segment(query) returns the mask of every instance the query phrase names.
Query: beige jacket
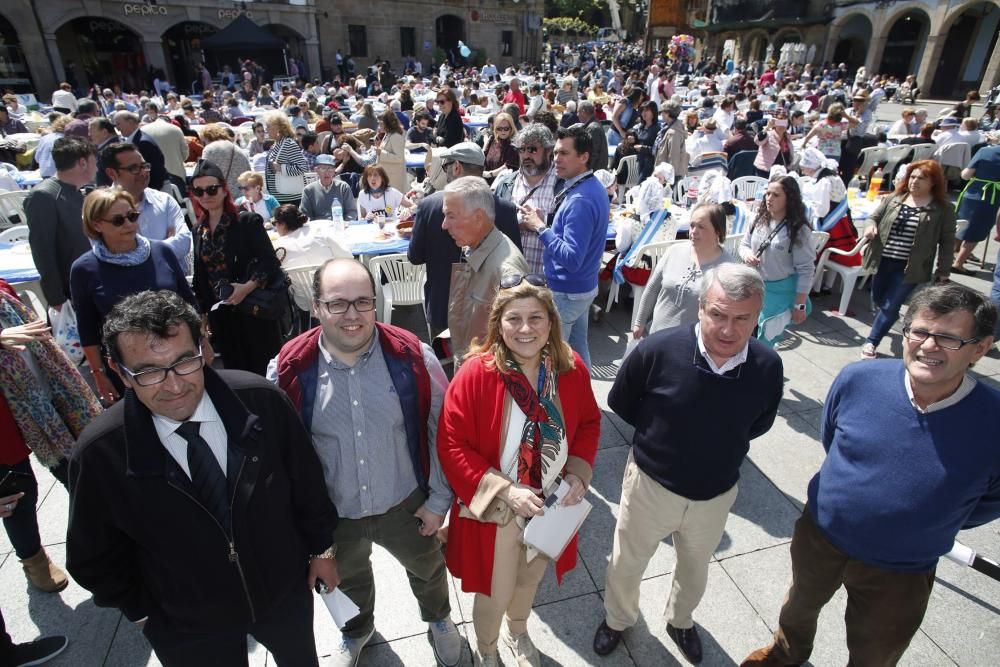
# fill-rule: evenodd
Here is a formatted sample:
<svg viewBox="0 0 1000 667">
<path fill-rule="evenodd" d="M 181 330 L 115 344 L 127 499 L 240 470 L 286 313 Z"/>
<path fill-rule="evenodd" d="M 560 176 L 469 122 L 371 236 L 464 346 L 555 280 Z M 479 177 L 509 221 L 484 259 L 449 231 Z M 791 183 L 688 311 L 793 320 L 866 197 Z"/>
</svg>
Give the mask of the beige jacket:
<svg viewBox="0 0 1000 667">
<path fill-rule="evenodd" d="M 188 157 L 189 147 L 182 131 L 176 126 L 162 119 L 141 126 L 142 132 L 157 144 L 164 156 L 165 168 L 171 174 L 180 178 L 186 178 L 185 163 Z"/>
<path fill-rule="evenodd" d="M 678 121 L 667 132 L 655 156 L 654 163 L 666 162 L 672 165 L 674 169 L 675 178 L 680 178 L 686 176 L 688 170 L 689 156 L 686 150 L 685 143 L 688 137 L 682 122 Z"/>
<path fill-rule="evenodd" d="M 387 134 L 381 143 L 378 164 L 385 170 L 391 185 L 405 195 L 408 191 L 406 178 L 405 157 L 405 137 L 401 134 Z"/>
<path fill-rule="evenodd" d="M 465 259 L 452 265 L 448 310 L 448 321 L 454 358 L 457 367 L 475 338 L 485 338 L 489 315 L 502 276 L 514 273 L 528 274 L 529 270 L 523 255 L 508 237 L 494 227 L 481 243 Z"/>
</svg>

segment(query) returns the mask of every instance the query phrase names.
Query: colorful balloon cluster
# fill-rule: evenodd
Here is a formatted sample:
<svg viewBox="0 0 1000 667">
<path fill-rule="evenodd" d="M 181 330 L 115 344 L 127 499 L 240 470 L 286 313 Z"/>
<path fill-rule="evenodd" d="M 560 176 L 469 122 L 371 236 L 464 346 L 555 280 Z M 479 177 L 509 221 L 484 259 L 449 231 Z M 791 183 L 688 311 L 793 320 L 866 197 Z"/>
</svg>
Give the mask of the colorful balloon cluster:
<svg viewBox="0 0 1000 667">
<path fill-rule="evenodd" d="M 691 35 L 681 34 L 672 37 L 667 50 L 668 56 L 673 60 L 690 60 L 694 58 L 695 48 L 695 40 Z"/>
</svg>

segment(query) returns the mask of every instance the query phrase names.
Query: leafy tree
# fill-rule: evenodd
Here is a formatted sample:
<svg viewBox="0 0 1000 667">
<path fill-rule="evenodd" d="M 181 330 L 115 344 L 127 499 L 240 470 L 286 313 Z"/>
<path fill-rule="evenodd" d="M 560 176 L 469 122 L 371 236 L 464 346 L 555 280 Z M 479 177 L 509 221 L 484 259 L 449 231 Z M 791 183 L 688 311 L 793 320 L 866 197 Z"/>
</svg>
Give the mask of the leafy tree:
<svg viewBox="0 0 1000 667">
<path fill-rule="evenodd" d="M 606 2 L 602 0 L 545 0 L 545 16 L 549 18 L 576 18 L 599 25 L 610 25 L 610 14 Z"/>
</svg>

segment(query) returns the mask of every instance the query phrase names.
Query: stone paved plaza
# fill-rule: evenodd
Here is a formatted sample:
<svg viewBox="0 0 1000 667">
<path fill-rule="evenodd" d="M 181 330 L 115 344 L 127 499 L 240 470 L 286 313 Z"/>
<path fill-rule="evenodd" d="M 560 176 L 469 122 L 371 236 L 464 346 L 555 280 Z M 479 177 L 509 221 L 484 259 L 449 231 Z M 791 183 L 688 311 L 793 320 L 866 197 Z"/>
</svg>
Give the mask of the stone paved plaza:
<svg viewBox="0 0 1000 667">
<path fill-rule="evenodd" d="M 866 293 L 857 290 L 852 301 L 857 317 L 832 314 L 839 294 L 818 300 L 813 315 L 779 346 L 787 379 L 780 412 L 772 431 L 754 442 L 742 471 L 739 496 L 712 564 L 707 594 L 695 614 L 705 649 L 704 666 L 735 665 L 753 649 L 768 642 L 790 579 L 789 545 L 793 524 L 805 501 L 807 483 L 823 459 L 818 430 L 823 400 L 834 376 L 844 366 L 858 359 L 860 347 L 871 320 Z M 637 626 L 626 633 L 623 645 L 607 658 L 598 658 L 590 648 L 595 628 L 603 618 L 602 594 L 631 429 L 607 409 L 607 396 L 625 346 L 626 306 L 618 305 L 602 323 L 592 326 L 590 339 L 595 363 L 594 388 L 604 412 L 600 447 L 589 499 L 595 507 L 581 531 L 579 566 L 557 587 L 551 566 L 540 589 L 529 627 L 546 665 L 635 665 L 650 667 L 686 664 L 666 635 L 662 613 L 675 560 L 672 546 L 665 540 L 648 566 L 642 586 L 642 615 Z M 10 634 L 22 643 L 42 634 L 63 633 L 70 637 L 70 648 L 51 664 L 66 667 L 159 665 L 141 635 L 119 612 L 95 607 L 88 592 L 73 583 L 59 595 L 43 594 L 29 588 L 4 533 L 0 533 L 0 599 Z M 1000 662 L 1000 582 L 942 560 L 925 622 L 901 664 L 912 666 L 957 665 L 991 667 Z M 376 549 L 374 563 L 378 588 L 376 614 L 377 634 L 360 659 L 361 666 L 433 666 L 433 654 L 403 571 L 384 551 Z M 39 471 L 41 535 L 54 561 L 63 563 L 68 496 L 47 472 Z M 847 600 L 841 592 L 823 612 L 811 664 L 822 667 L 847 664 L 843 616 Z M 961 541 L 995 559 L 1000 556 L 1000 521 L 959 535 Z M 464 635 L 474 641 L 471 619 L 472 596 L 461 592 L 459 581 L 451 580 L 453 617 Z M 340 638 L 325 609 L 317 602 L 315 627 L 320 656 L 329 656 Z M 995 350 L 976 366 L 976 374 L 1000 387 L 1000 357 Z M 417 308 L 399 309 L 396 322 L 424 332 Z M 990 275 L 984 271 L 958 280 L 988 292 Z M 897 329 L 881 352 L 901 355 L 901 339 Z M 253 665 L 274 664 L 261 646 L 252 653 Z M 511 656 L 501 654 L 507 667 L 514 665 Z"/>
</svg>

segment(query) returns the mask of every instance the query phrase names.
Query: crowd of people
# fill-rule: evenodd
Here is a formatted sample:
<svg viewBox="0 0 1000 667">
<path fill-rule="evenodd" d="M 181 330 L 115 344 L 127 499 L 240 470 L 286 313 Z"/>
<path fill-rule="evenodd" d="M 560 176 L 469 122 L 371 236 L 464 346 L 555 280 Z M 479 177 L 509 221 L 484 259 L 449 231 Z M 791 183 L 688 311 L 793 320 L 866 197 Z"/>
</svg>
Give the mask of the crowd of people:
<svg viewBox="0 0 1000 667">
<path fill-rule="evenodd" d="M 209 75 L 190 98 L 158 85 L 131 97 L 107 88 L 79 101 L 62 85 L 34 157 L 44 178 L 23 204 L 29 244 L 47 305 L 74 312 L 86 366 L 76 366 L 53 342 L 49 325 L 0 280 L 0 471 L 22 487 L 0 498 L 0 516 L 31 586 L 55 594 L 69 581 L 40 545 L 31 452 L 71 492 L 65 569 L 102 606 L 116 608 L 138 625 L 163 665 L 245 664 L 249 633 L 282 665 L 317 665 L 311 592 L 340 588 L 360 609 L 345 625 L 331 664 L 354 666 L 376 630 L 372 544 L 384 547 L 405 570 L 439 664 L 458 665 L 463 645 L 449 605 L 448 571 L 474 596 L 475 664 L 496 665 L 502 648 L 520 665 L 541 664 L 527 626 L 535 595 L 550 560 L 560 581 L 577 563 L 575 535 L 552 553 L 526 536 L 531 519 L 584 502 L 592 481 L 602 419 L 592 385 L 589 328 L 603 276 L 620 277 L 647 236 L 662 226 L 678 183 L 689 203 L 686 238 L 650 268 L 630 326 L 634 341 L 615 378 L 607 404 L 634 428 L 593 652 L 609 655 L 638 619 L 641 575 L 661 540 L 671 534 L 678 560 L 665 610 L 668 635 L 692 664 L 703 660 L 695 616 L 750 446 L 776 419 L 785 374 L 775 344 L 811 313 L 816 256 L 812 231 L 830 231 L 833 248 L 863 246 L 876 317 L 860 355 L 872 361 L 909 298 L 902 324 L 903 357 L 847 366 L 836 379 L 823 408 L 821 438 L 828 455 L 812 482 L 791 543 L 793 580 L 772 643 L 747 657 L 743 665 L 798 665 L 810 657 L 819 612 L 841 585 L 848 591 L 847 643 L 852 663 L 895 665 L 918 630 L 930 597 L 936 564 L 959 531 L 1000 517 L 1000 460 L 985 434 L 1000 431 L 1000 392 L 967 373 L 998 337 L 999 267 L 991 298 L 949 280 L 997 223 L 1000 146 L 979 147 L 998 127 L 993 108 L 976 122 L 971 95 L 935 123 L 909 107 L 889 130 L 874 122 L 875 107 L 886 98 L 917 102 L 916 84 L 839 67 L 675 61 L 625 45 L 580 48 L 550 49 L 547 65 L 475 69 L 455 63 L 396 76 L 386 62 L 353 79 L 341 54 L 334 81 L 300 79 L 275 91 L 246 62 L 216 90 Z M 426 266 L 425 313 L 433 341 L 447 330 L 447 354 L 404 328 L 376 320 L 378 277 L 322 221 L 381 221 L 388 216 L 412 222 L 408 261 Z M 978 148 L 957 175 L 968 183 L 955 210 L 941 162 L 924 158 L 903 164 L 859 234 L 845 206 L 865 147 L 929 142 Z M 288 337 L 272 311 L 292 269 L 314 267 L 301 334 Z M 0 619 L 0 664 L 29 664 L 66 648 L 66 637 L 13 645 Z M 746 152 L 748 173 L 767 179 L 756 205 L 735 197 L 726 170 Z M 642 211 L 615 231 L 616 261 L 603 272 L 612 205 L 620 201 Z M 4 135 L 25 132 L 15 100 L 0 115 Z M 897 475 L 902 431 L 910 474 Z M 413 153 L 424 153 L 422 168 L 406 167 Z"/>
</svg>

